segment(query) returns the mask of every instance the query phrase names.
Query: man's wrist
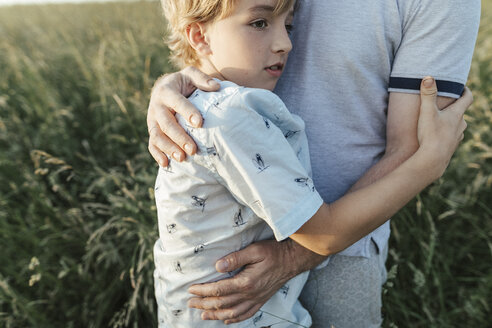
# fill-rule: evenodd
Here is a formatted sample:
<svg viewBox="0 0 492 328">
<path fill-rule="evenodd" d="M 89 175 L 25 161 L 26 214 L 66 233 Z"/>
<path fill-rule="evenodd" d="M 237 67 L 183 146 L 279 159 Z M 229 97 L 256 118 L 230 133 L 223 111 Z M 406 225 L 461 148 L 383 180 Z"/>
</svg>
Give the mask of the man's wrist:
<svg viewBox="0 0 492 328">
<path fill-rule="evenodd" d="M 326 257 L 313 252 L 297 243 L 293 240 L 289 238 L 283 243 L 285 248 L 285 263 L 287 270 L 288 274 L 293 277 L 303 272 L 310 270 L 314 268 L 324 261 Z"/>
</svg>

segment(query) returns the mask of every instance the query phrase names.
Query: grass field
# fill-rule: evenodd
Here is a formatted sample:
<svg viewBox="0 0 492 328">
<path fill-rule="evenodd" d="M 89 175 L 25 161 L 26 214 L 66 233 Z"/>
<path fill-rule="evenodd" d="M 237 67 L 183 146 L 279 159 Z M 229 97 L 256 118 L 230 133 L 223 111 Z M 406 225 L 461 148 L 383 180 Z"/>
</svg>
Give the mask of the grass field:
<svg viewBox="0 0 492 328">
<path fill-rule="evenodd" d="M 145 116 L 149 92 L 153 82 L 160 74 L 172 69 L 167 62 L 167 50 L 162 41 L 164 28 L 158 3 L 133 3 L 125 4 L 52 5 L 0 8 L 0 249 L 2 254 L 0 268 L 0 327 L 156 327 L 156 318 L 152 274 L 152 247 L 157 235 L 153 190 L 156 167 L 147 151 L 147 135 Z M 392 235 L 388 265 L 390 276 L 385 288 L 384 303 L 385 327 L 490 327 L 492 312 L 492 111 L 492 4 L 484 1 L 481 28 L 469 81 L 476 101 L 466 117 L 469 124 L 465 139 L 444 177 L 411 202 L 392 222 Z"/>
</svg>

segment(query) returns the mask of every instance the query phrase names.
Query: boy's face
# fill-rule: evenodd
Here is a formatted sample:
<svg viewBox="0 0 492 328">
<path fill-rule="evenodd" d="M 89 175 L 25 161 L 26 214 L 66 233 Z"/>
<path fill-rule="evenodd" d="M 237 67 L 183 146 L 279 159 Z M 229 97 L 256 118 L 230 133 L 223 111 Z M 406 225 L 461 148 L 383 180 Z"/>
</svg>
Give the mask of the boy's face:
<svg viewBox="0 0 492 328">
<path fill-rule="evenodd" d="M 207 58 L 203 60 L 203 68 L 208 74 L 223 80 L 228 80 L 243 86 L 273 90 L 285 66 L 292 45 L 288 34 L 291 27 L 293 16 L 293 8 L 274 16 L 273 11 L 277 0 L 239 0 L 231 15 L 223 19 L 206 25 L 205 38 L 210 48 L 210 53 Z"/>
</svg>

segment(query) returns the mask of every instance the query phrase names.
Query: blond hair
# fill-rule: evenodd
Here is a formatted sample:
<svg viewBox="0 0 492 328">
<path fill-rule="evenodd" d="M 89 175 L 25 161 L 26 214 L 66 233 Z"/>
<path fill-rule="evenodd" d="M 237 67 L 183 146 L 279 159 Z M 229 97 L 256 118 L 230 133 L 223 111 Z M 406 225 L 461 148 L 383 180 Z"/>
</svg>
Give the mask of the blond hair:
<svg viewBox="0 0 492 328">
<path fill-rule="evenodd" d="M 191 65 L 196 66 L 200 66 L 200 60 L 188 41 L 186 32 L 188 27 L 193 23 L 202 23 L 211 22 L 225 18 L 230 15 L 239 0 L 160 0 L 168 26 L 167 44 L 171 52 L 169 59 L 176 65 L 181 68 Z M 278 0 L 274 10 L 275 15 L 283 12 L 292 6 L 295 0 Z"/>
</svg>

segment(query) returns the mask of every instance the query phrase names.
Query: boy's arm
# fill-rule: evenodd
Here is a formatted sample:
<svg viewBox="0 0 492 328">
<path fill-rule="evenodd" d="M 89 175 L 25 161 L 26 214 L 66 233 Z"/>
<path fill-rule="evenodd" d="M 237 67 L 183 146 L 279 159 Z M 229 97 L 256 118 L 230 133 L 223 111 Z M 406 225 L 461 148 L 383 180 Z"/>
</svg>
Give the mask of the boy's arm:
<svg viewBox="0 0 492 328">
<path fill-rule="evenodd" d="M 447 111 L 440 111 L 437 107 L 437 102 L 433 101 L 437 94 L 437 87 L 429 88 L 429 79 L 424 79 L 421 88 L 421 103 L 418 119 L 417 136 L 419 147 L 413 155 L 395 169 L 373 183 L 347 194 L 330 205 L 324 204 L 317 213 L 296 232 L 290 237 L 303 246 L 323 255 L 329 255 L 339 252 L 369 233 L 381 225 L 431 182 L 440 177 L 444 172 L 454 151 L 463 137 L 463 132 L 467 124 L 463 121 L 464 110 L 451 106 Z"/>
<path fill-rule="evenodd" d="M 291 242 L 286 245 L 270 243 L 250 246 L 242 251 L 231 254 L 218 261 L 216 267 L 221 272 L 232 271 L 246 265 L 245 269 L 236 277 L 211 284 L 195 285 L 189 291 L 201 297 L 190 300 L 190 306 L 206 310 L 203 314 L 204 319 L 226 320 L 226 323 L 238 322 L 248 318 L 288 279 L 301 272 L 314 267 L 325 258 L 311 253 L 296 243 Z M 421 176 L 421 168 L 417 177 L 412 173 L 415 169 L 413 164 L 418 165 L 419 161 L 414 159 L 395 172 L 391 178 L 392 182 L 383 187 L 379 181 L 379 186 L 370 186 L 377 192 L 367 191 L 346 196 L 341 201 L 335 202 L 329 209 L 326 205 L 292 237 L 305 246 L 327 255 L 342 250 L 381 224 L 410 198 L 435 177 L 432 175 L 426 178 Z M 461 114 L 471 103 L 471 96 L 468 92 L 463 98 L 448 108 L 455 123 L 465 124 L 460 119 Z M 440 141 L 453 140 L 442 135 Z M 384 192 L 388 201 L 381 201 Z M 414 181 L 418 178 L 422 179 L 420 185 Z M 354 203 L 369 207 L 362 209 Z M 415 189 L 401 188 L 402 184 Z M 399 203 L 395 203 L 395 197 L 400 198 Z M 439 148 L 446 148 L 444 144 L 439 144 Z M 277 284 L 275 283 L 278 278 L 283 279 Z M 337 220 L 327 220 L 328 216 Z M 373 210 L 370 216 L 364 215 Z M 432 173 L 432 167 L 426 173 Z M 268 287 L 274 290 L 269 292 Z M 387 207 L 390 202 L 392 207 Z M 364 224 L 361 220 L 367 220 Z"/>
<path fill-rule="evenodd" d="M 315 267 L 326 258 L 310 251 L 290 240 L 282 243 L 270 242 L 264 242 L 252 245 L 238 252 L 233 253 L 217 262 L 217 269 L 221 272 L 231 272 L 246 265 L 245 270 L 231 279 L 223 280 L 216 283 L 193 286 L 190 291 L 200 297 L 190 299 L 190 306 L 205 310 L 203 314 L 203 319 L 227 320 L 228 323 L 237 322 L 247 319 L 288 280 L 299 273 Z M 388 163 L 365 175 L 363 180 L 354 186 L 353 190 L 368 184 L 379 176 L 383 176 L 405 160 L 401 159 L 394 160 L 393 156 L 388 156 Z M 409 112 L 419 113 L 416 109 L 420 100 L 411 102 L 404 98 L 409 97 L 415 99 L 415 95 L 391 94 L 391 102 L 389 113 L 394 113 L 397 107 L 406 104 L 408 108 L 412 103 L 415 107 Z M 176 108 L 179 113 L 186 106 L 172 106 L 167 97 L 160 97 L 160 103 L 151 101 L 148 122 L 155 121 L 153 112 L 165 110 L 169 112 L 169 107 Z M 207 75 L 197 76 L 201 86 L 207 82 Z M 172 85 L 170 78 L 166 75 L 160 85 Z M 398 125 L 389 123 L 395 131 L 399 131 Z M 170 89 L 168 93 L 177 92 L 175 86 Z M 184 76 L 173 80 L 185 80 L 189 78 Z M 467 105 L 461 103 L 456 105 L 466 109 Z M 189 72 L 178 72 L 177 75 L 185 75 Z M 403 118 L 395 119 L 395 123 L 399 123 Z M 151 142 L 158 138 L 149 139 L 149 150 Z M 159 130 L 159 138 L 164 135 Z M 164 124 L 173 124 L 172 120 Z M 168 106 L 160 105 L 165 102 Z M 166 149 L 159 146 L 161 150 Z M 155 93 L 151 96 L 155 98 Z M 281 259 L 291 259 L 286 261 Z"/>
<path fill-rule="evenodd" d="M 351 188 L 349 192 L 357 190 L 370 184 L 383 177 L 395 169 L 414 154 L 417 150 L 419 146 L 417 135 L 417 123 L 419 114 L 420 100 L 420 96 L 415 94 L 392 92 L 389 97 L 388 107 L 387 126 L 386 130 L 387 140 L 385 153 L 382 158 L 365 173 Z M 453 103 L 457 99 L 446 97 L 437 97 L 437 105 L 439 109 L 443 109 Z"/>
<path fill-rule="evenodd" d="M 211 284 L 199 285 L 193 287 L 189 290 L 199 296 L 190 300 L 190 306 L 206 310 L 203 314 L 203 319 L 225 320 L 229 318 L 234 319 L 228 322 L 238 322 L 248 318 L 288 280 L 298 274 L 315 267 L 326 258 L 310 251 L 291 240 L 282 243 L 270 242 L 257 243 L 222 259 L 217 262 L 217 269 L 221 272 L 231 272 L 246 265 L 246 269 L 231 279 Z M 354 186 L 351 191 L 355 190 L 367 185 L 390 172 L 415 152 L 415 144 L 407 141 L 416 139 L 416 129 L 418 110 L 420 99 L 418 95 L 391 92 L 388 111 L 388 150 L 383 159 L 366 173 Z M 149 113 L 148 122 L 152 121 L 153 113 L 171 107 L 169 100 L 180 98 L 170 92 L 178 86 L 174 86 L 167 92 L 172 96 L 160 97 L 160 102 L 167 101 L 167 107 L 163 105 L 151 105 L 159 103 L 153 100 L 149 106 Z M 172 86 L 174 82 L 193 78 L 185 76 L 192 71 L 177 72 L 172 76 L 165 76 L 158 81 L 155 88 Z M 452 102 L 453 99 L 439 97 L 438 104 L 442 107 L 445 102 Z M 207 75 L 193 77 L 204 85 L 207 81 Z M 192 105 L 188 103 L 186 106 L 176 107 L 178 110 Z M 156 137 L 164 137 L 160 130 Z M 171 125 L 174 121 L 170 120 L 164 124 Z M 149 150 L 151 142 L 158 138 L 149 139 Z M 156 97 L 157 93 L 153 92 L 152 97 Z M 177 79 L 174 75 L 183 75 Z M 287 262 L 281 259 L 289 259 Z M 165 157 L 159 150 L 160 155 Z"/>
</svg>

